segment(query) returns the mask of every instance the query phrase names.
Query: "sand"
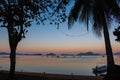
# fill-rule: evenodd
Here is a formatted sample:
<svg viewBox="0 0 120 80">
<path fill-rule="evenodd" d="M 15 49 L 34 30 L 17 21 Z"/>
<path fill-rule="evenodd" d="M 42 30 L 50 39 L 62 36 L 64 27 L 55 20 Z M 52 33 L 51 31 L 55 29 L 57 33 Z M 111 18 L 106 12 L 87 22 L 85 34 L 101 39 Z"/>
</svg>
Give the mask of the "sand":
<svg viewBox="0 0 120 80">
<path fill-rule="evenodd" d="M 58 74 L 44 73 L 40 73 L 26 72 L 16 72 L 15 75 L 16 73 L 16 78 L 20 78 L 18 80 L 22 79 L 23 80 L 29 80 L 27 79 L 32 80 L 102 80 L 103 78 L 103 76 L 90 76 L 82 75 L 78 75 L 70 74 L 72 75 Z M 0 71 L 0 75 L 8 75 L 8 71 Z"/>
</svg>

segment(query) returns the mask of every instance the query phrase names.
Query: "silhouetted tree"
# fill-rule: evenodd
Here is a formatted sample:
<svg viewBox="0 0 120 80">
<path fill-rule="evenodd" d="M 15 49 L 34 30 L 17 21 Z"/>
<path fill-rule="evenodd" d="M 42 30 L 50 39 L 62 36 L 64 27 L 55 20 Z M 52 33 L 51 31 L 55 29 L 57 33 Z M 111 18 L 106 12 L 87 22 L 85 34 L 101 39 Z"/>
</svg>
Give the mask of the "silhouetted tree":
<svg viewBox="0 0 120 80">
<path fill-rule="evenodd" d="M 6 28 L 8 32 L 9 41 L 10 51 L 10 66 L 9 79 L 12 79 L 14 77 L 15 73 L 16 57 L 16 49 L 19 42 L 24 38 L 25 38 L 27 32 L 28 32 L 27 28 L 31 26 L 32 22 L 34 22 L 34 21 L 38 24 L 45 24 L 46 19 L 48 23 L 48 20 L 50 21 L 49 23 L 52 24 L 53 23 L 57 25 L 59 25 L 59 22 L 55 22 L 63 19 L 55 20 L 55 17 L 52 17 L 53 15 L 55 16 L 61 17 L 65 15 L 63 14 L 59 14 L 62 11 L 58 11 L 56 7 L 54 7 L 58 5 L 60 9 L 62 3 L 57 0 L 53 1 L 55 0 L 0 0 L 0 27 Z M 54 11 L 55 12 L 59 12 L 58 13 L 57 15 L 54 15 Z M 64 10 L 63 12 L 65 12 Z"/>
<path fill-rule="evenodd" d="M 119 22 L 120 18 L 120 8 L 117 2 L 118 1 L 119 3 L 119 0 L 75 0 L 75 4 L 74 4 L 73 8 L 72 8 L 68 18 L 68 25 L 70 29 L 72 25 L 77 21 L 84 22 L 86 25 L 87 23 L 87 29 L 89 29 L 89 23 L 91 22 L 93 29 L 96 35 L 101 36 L 101 32 L 103 32 L 104 36 L 105 44 L 107 59 L 107 72 L 108 76 L 110 73 L 111 75 L 114 70 L 114 63 L 113 54 L 110 41 L 108 29 L 110 27 L 108 27 L 112 20 L 114 19 Z"/>
<path fill-rule="evenodd" d="M 119 42 L 120 42 L 120 25 L 117 29 L 116 27 L 114 32 L 113 30 L 113 35 L 117 37 L 115 40 Z"/>
</svg>

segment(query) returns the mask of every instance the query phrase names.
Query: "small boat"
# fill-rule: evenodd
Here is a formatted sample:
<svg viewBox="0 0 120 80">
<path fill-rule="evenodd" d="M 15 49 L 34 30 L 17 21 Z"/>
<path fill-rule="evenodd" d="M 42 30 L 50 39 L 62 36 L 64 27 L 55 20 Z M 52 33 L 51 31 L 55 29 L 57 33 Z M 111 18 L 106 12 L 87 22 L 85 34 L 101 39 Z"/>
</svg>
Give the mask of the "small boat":
<svg viewBox="0 0 120 80">
<path fill-rule="evenodd" d="M 102 75 L 102 74 L 107 72 L 107 65 L 98 66 L 98 64 L 94 69 L 93 67 L 93 72 L 96 76 L 101 75 Z"/>
</svg>

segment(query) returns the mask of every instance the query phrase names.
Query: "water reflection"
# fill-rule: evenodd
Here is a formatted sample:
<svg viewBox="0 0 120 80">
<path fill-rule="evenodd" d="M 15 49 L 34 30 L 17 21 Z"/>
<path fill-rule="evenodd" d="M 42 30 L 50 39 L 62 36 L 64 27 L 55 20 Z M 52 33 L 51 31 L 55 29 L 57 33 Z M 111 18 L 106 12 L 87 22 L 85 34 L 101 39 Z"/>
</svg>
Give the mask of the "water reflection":
<svg viewBox="0 0 120 80">
<path fill-rule="evenodd" d="M 36 72 L 46 72 L 51 73 L 66 74 L 70 74 L 72 73 L 78 75 L 95 75 L 92 72 L 92 68 L 96 66 L 96 65 L 105 64 L 106 64 L 106 57 L 96 56 L 85 56 L 73 58 L 74 57 L 68 58 L 64 58 L 50 57 L 34 56 L 17 56 L 17 60 L 16 69 L 18 71 Z M 9 58 L 1 57 L 0 58 L 0 64 L 1 62 L 0 66 L 5 67 L 6 70 L 9 70 Z M 120 56 L 115 56 L 115 62 L 116 64 L 120 64 Z"/>
</svg>

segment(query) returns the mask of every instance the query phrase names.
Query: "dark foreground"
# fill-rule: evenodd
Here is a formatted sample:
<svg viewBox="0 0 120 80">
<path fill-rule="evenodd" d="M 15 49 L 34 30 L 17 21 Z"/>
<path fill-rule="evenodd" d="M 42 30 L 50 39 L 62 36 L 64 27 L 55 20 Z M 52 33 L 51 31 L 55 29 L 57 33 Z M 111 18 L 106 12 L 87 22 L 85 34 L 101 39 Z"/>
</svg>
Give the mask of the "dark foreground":
<svg viewBox="0 0 120 80">
<path fill-rule="evenodd" d="M 72 74 L 70 75 L 56 74 L 41 73 L 37 73 L 27 72 L 16 72 L 16 76 L 14 80 L 103 80 L 103 77 L 101 76 L 96 76 L 98 77 L 94 76 L 87 76 L 73 75 Z M 6 71 L 0 71 L 0 80 L 6 80 L 8 75 L 8 72 Z"/>
</svg>

